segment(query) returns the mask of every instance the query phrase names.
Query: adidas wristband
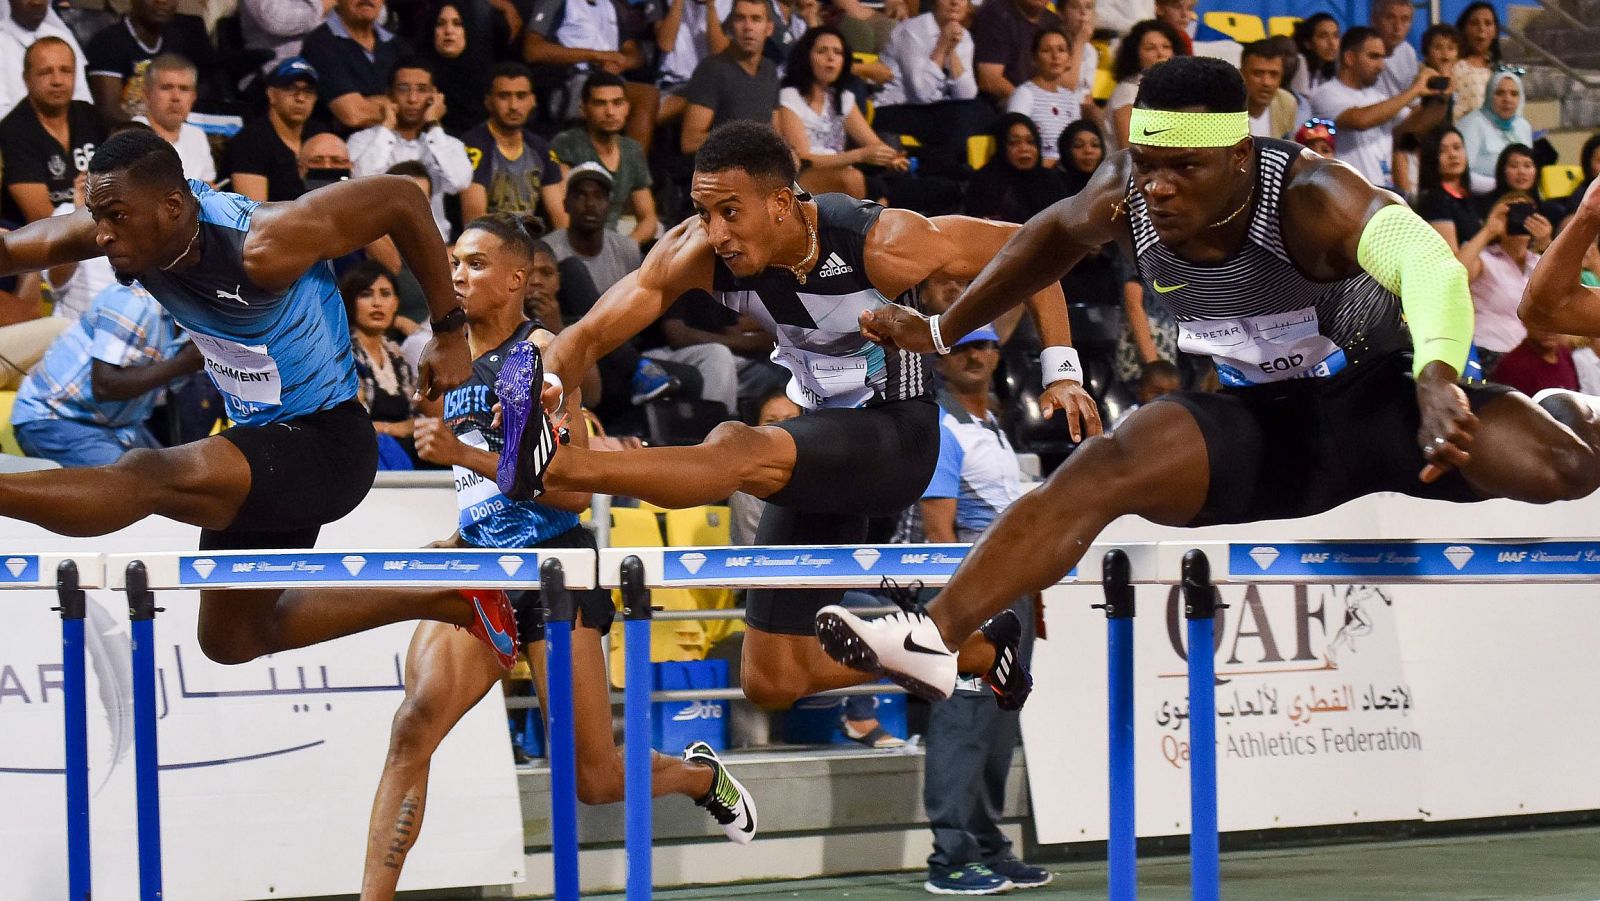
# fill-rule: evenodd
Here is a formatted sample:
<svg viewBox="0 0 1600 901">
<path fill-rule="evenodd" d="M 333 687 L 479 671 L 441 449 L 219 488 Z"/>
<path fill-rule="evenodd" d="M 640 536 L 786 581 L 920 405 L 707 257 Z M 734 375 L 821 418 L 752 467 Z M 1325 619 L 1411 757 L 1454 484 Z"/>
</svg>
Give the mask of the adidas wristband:
<svg viewBox="0 0 1600 901">
<path fill-rule="evenodd" d="M 936 314 L 928 319 L 931 339 L 936 352 L 940 355 L 947 355 L 951 352 L 951 348 L 946 345 L 941 335 L 940 322 L 941 314 Z"/>
<path fill-rule="evenodd" d="M 1078 353 L 1074 348 L 1067 346 L 1049 346 L 1042 349 L 1040 357 L 1042 384 L 1046 387 L 1057 381 L 1066 380 L 1081 384 L 1083 379 Z"/>
</svg>

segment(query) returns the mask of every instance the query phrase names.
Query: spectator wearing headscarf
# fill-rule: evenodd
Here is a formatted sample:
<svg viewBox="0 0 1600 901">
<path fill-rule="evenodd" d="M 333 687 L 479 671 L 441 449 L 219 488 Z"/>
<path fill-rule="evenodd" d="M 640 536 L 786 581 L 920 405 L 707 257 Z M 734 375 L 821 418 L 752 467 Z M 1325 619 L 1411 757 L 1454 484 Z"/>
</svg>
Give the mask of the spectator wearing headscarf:
<svg viewBox="0 0 1600 901">
<path fill-rule="evenodd" d="M 995 153 L 984 166 L 975 173 L 967 188 L 965 211 L 968 215 L 1000 221 L 1022 223 L 1066 195 L 1058 174 L 1042 165 L 1039 130 L 1030 118 L 1020 113 L 1009 113 L 997 119 L 991 131 L 996 143 Z"/>
<path fill-rule="evenodd" d="M 1457 123 L 1466 147 L 1469 168 L 1480 175 L 1493 176 L 1498 156 L 1511 144 L 1531 145 L 1533 141 L 1532 126 L 1523 114 L 1525 103 L 1522 78 L 1513 71 L 1501 70 L 1491 76 L 1486 96 L 1481 106 L 1461 118 Z"/>
</svg>

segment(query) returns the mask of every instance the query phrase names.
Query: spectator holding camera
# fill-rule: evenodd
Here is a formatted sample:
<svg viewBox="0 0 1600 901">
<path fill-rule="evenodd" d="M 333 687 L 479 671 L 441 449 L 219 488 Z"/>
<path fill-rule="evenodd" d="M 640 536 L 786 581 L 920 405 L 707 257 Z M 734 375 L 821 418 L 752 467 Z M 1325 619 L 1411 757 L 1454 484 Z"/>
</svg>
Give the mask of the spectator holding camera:
<svg viewBox="0 0 1600 901">
<path fill-rule="evenodd" d="M 1514 349 L 1527 337 L 1527 329 L 1519 318 L 1517 311 L 1530 276 L 1540 256 L 1531 249 L 1530 220 L 1537 215 L 1532 196 L 1514 190 L 1495 203 L 1477 234 L 1462 244 L 1457 257 L 1467 269 L 1475 314 L 1475 343 L 1484 372 L 1492 372 L 1502 356 Z"/>
<path fill-rule="evenodd" d="M 1334 121 L 1339 131 L 1337 157 L 1355 168 L 1374 185 L 1387 188 L 1395 184 L 1392 170 L 1395 131 L 1403 117 L 1407 131 L 1426 129 L 1428 118 L 1442 119 L 1442 112 L 1419 111 L 1409 117 L 1403 116 L 1406 108 L 1425 95 L 1441 91 L 1438 82 L 1428 83 L 1442 76 L 1430 68 L 1420 65 L 1409 86 L 1399 94 L 1389 95 L 1378 85 L 1387 60 L 1384 40 L 1371 28 L 1360 26 L 1348 30 L 1341 41 L 1341 66 L 1337 78 L 1318 87 L 1310 97 L 1312 116 Z"/>
<path fill-rule="evenodd" d="M 1514 143 L 1502 150 L 1493 170 L 1493 188 L 1480 196 L 1480 210 L 1486 217 L 1494 202 L 1511 193 L 1520 193 L 1530 198 L 1534 206 L 1534 214 L 1529 216 L 1526 224 L 1532 239 L 1532 249 L 1541 253 L 1548 247 L 1554 235 L 1553 223 L 1561 218 L 1563 208 L 1556 204 L 1545 203 L 1538 189 L 1538 169 L 1531 147 Z M 1472 177 L 1475 185 L 1482 177 L 1475 174 Z"/>
</svg>

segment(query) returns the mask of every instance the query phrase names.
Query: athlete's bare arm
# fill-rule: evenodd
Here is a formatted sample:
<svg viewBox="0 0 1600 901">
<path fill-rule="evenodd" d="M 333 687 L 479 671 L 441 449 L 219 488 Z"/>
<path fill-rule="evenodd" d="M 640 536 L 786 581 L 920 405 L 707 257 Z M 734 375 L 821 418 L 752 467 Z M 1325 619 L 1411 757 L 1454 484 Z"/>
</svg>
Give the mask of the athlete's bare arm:
<svg viewBox="0 0 1600 901">
<path fill-rule="evenodd" d="M 458 306 L 450 276 L 448 254 L 425 197 L 408 179 L 398 176 L 375 176 L 335 183 L 289 202 L 264 204 L 255 211 L 244 249 L 244 270 L 256 284 L 268 290 L 284 291 L 319 261 L 337 258 L 389 235 L 423 289 L 433 318 L 440 319 Z M 470 377 L 471 362 L 464 328 L 436 334 L 424 353 L 419 374 L 420 391 L 430 399 Z"/>
<path fill-rule="evenodd" d="M 1351 277 L 1362 271 L 1358 256 L 1362 234 L 1369 220 L 1383 207 L 1404 202 L 1398 196 L 1377 188 L 1345 164 L 1326 160 L 1304 150 L 1291 168 L 1283 195 L 1284 244 L 1294 262 L 1314 278 L 1332 280 Z M 1425 482 L 1433 482 L 1450 469 L 1467 465 L 1478 421 L 1457 381 L 1461 374 L 1443 361 L 1433 360 L 1417 376 L 1417 396 L 1422 420 L 1417 439 L 1429 462 L 1419 476 Z M 1459 266 L 1452 256 L 1447 265 Z"/>
<path fill-rule="evenodd" d="M 1022 301 L 1050 288 L 1088 253 L 1128 233 L 1121 206 L 1127 193 L 1128 155 L 1123 151 L 1108 159 L 1081 193 L 1054 204 L 1012 233 L 1001 249 L 988 258 L 970 287 L 941 317 L 942 335 L 947 344 L 995 319 Z M 919 352 L 931 352 L 933 347 L 925 318 L 898 306 L 887 306 L 862 319 L 864 331 L 871 339 Z"/>
<path fill-rule="evenodd" d="M 962 216 L 943 216 L 930 219 L 906 210 L 885 210 L 868 236 L 864 253 L 871 282 L 886 296 L 899 296 L 904 284 L 916 285 L 933 275 L 965 282 L 975 278 L 1019 229 L 1017 225 Z M 1079 383 L 1063 380 L 1051 384 L 1040 397 L 1041 414 L 1048 418 L 1056 409 L 1066 410 L 1069 430 L 1074 440 L 1081 440 L 1083 433 L 1098 434 L 1102 429 L 1096 404 Z M 1071 346 L 1071 331 L 1065 302 L 1058 279 L 1027 296 L 1027 302 L 1045 346 Z M 878 319 L 874 311 L 862 315 L 863 333 L 873 340 L 883 340 L 873 326 Z M 947 344 L 971 329 L 945 334 Z M 922 318 L 914 311 L 884 313 L 888 316 L 902 315 Z"/>
<path fill-rule="evenodd" d="M 1579 280 L 1586 254 L 1597 253 L 1596 242 L 1600 237 L 1600 180 L 1590 185 L 1580 205 L 1542 257 L 1532 273 L 1519 309 L 1520 318 L 1531 327 L 1563 334 L 1600 336 L 1600 291 L 1582 285 Z"/>
<path fill-rule="evenodd" d="M 613 285 L 579 321 L 561 331 L 544 354 L 545 369 L 561 378 L 564 384 L 572 385 L 600 359 L 653 323 L 685 292 L 697 288 L 708 291 L 712 284 L 714 255 L 698 219 L 688 219 L 666 233 L 645 258 L 640 268 Z M 552 411 L 559 395 L 554 389 L 544 391 L 545 407 Z"/>
<path fill-rule="evenodd" d="M 0 234 L 0 277 L 46 269 L 54 266 L 81 261 L 102 255 L 102 251 L 95 240 L 96 228 L 92 218 L 86 209 L 81 208 L 70 215 L 37 220 L 17 230 Z"/>
</svg>

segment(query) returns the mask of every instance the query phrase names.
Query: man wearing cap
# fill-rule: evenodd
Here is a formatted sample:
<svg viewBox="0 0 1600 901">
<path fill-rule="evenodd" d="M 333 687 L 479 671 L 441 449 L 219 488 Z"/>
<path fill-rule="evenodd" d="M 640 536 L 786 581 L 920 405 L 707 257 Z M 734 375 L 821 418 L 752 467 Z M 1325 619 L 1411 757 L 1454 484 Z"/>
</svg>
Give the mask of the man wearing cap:
<svg viewBox="0 0 1600 901">
<path fill-rule="evenodd" d="M 1336 157 L 1337 128 L 1330 120 L 1313 118 L 1303 123 L 1295 132 L 1293 140 L 1324 158 L 1332 159 Z"/>
<path fill-rule="evenodd" d="M 552 232 L 545 239 L 554 251 L 558 262 L 576 256 L 588 269 L 598 291 L 602 294 L 628 274 L 638 269 L 642 262 L 642 255 L 636 243 L 606 226 L 612 205 L 613 178 L 603 165 L 587 161 L 574 167 L 567 175 L 564 206 L 569 220 L 568 228 Z"/>
<path fill-rule="evenodd" d="M 940 894 L 987 894 L 1048 884 L 1051 873 L 1018 860 L 998 822 L 1014 752 L 1020 738 L 1019 712 L 1013 699 L 1002 706 L 981 677 L 972 676 L 959 681 L 953 697 L 930 708 L 926 739 L 925 808 L 934 837 L 925 889 Z M 961 338 L 935 363 L 943 384 L 936 397 L 940 408 L 939 461 L 919 504 L 925 540 L 936 544 L 975 541 L 994 519 L 1022 495 L 1021 473 L 1015 453 L 991 407 L 990 389 L 1000 360 L 998 332 L 986 324 Z M 998 649 L 1015 654 L 1023 672 L 1027 671 L 1034 637 L 1034 597 L 1024 595 L 982 629 Z"/>
<path fill-rule="evenodd" d="M 269 72 L 265 79 L 268 110 L 266 114 L 247 123 L 230 142 L 234 190 L 252 200 L 278 202 L 296 199 L 307 191 L 296 164 L 303 141 L 327 130 L 326 126 L 310 117 L 317 98 L 318 73 L 304 57 L 295 56 L 282 61 Z"/>
<path fill-rule="evenodd" d="M 1133 108 L 1128 149 L 1109 157 L 1083 191 L 1030 220 L 998 253 L 961 298 L 932 320 L 904 307 L 884 306 L 862 317 L 864 330 L 877 340 L 914 352 L 939 351 L 1060 277 L 1092 249 L 1117 240 L 1147 285 L 1180 323 L 1182 350 L 1211 356 L 1224 389 L 1216 393 L 1176 392 L 1140 408 L 1106 436 L 1085 441 L 1042 487 L 1020 498 L 996 519 L 925 613 L 915 611 L 867 622 L 838 607 L 819 611 L 817 632 L 830 656 L 870 673 L 884 673 L 930 699 L 947 698 L 958 683 L 955 644 L 1017 599 L 1053 584 L 1073 567 L 1105 526 L 1125 514 L 1172 526 L 1238 524 L 1310 516 L 1378 491 L 1460 503 L 1500 497 L 1538 503 L 1586 496 L 1600 485 L 1600 417 L 1569 391 L 1534 402 L 1504 386 L 1462 383 L 1473 336 L 1473 307 L 1465 271 L 1439 234 L 1394 195 L 1376 188 L 1355 171 L 1286 142 L 1249 137 L 1246 89 L 1237 69 L 1219 60 L 1192 56 L 1162 63 L 1145 72 Z"/>
</svg>

